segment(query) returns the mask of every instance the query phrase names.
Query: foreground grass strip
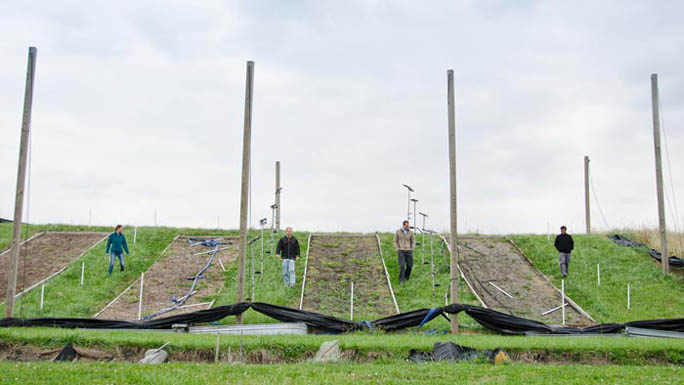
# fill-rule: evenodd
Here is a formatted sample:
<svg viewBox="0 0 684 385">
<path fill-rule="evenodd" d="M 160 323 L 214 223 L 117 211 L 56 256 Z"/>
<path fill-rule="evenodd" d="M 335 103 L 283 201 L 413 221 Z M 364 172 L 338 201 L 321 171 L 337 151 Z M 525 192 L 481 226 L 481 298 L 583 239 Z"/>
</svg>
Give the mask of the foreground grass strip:
<svg viewBox="0 0 684 385">
<path fill-rule="evenodd" d="M 657 361 L 684 365 L 684 345 L 680 340 L 618 337 L 530 337 L 487 335 L 453 336 L 430 336 L 422 334 L 395 334 L 355 333 L 356 334 L 330 336 L 326 335 L 252 336 L 243 336 L 243 348 L 247 351 L 263 349 L 278 352 L 288 360 L 299 360 L 308 353 L 317 351 L 322 343 L 333 339 L 338 340 L 343 350 L 354 350 L 363 355 L 375 352 L 386 353 L 391 360 L 404 360 L 411 349 L 431 350 L 435 342 L 449 341 L 479 349 L 492 349 L 500 347 L 509 352 L 528 352 L 558 355 L 601 357 L 612 363 L 633 365 Z M 108 331 L 43 328 L 0 328 L 0 344 L 23 344 L 48 348 L 60 347 L 69 341 L 80 347 L 97 347 L 105 349 L 124 347 L 156 348 L 167 342 L 171 342 L 167 349 L 171 352 L 203 350 L 212 351 L 215 346 L 215 336 L 146 331 Z M 237 351 L 240 343 L 240 336 L 223 335 L 221 339 L 221 348 Z"/>
<path fill-rule="evenodd" d="M 567 294 L 599 322 L 625 322 L 635 320 L 662 318 L 676 318 L 684 316 L 684 298 L 681 294 L 681 288 L 684 283 L 684 277 L 672 275 L 664 276 L 657 265 L 647 256 L 647 251 L 619 246 L 603 235 L 573 235 L 575 244 L 568 276 L 565 280 Z M 557 287 L 561 286 L 557 255 L 552 238 L 549 242 L 545 236 L 531 235 L 509 236 L 542 272 L 549 277 Z M 631 310 L 627 310 L 627 300 L 626 291 L 628 282 L 631 287 Z M 597 263 L 601 268 L 601 285 L 597 285 Z"/>
<path fill-rule="evenodd" d="M 69 363 L 65 364 L 43 363 L 14 363 L 2 362 L 0 370 L 3 374 L 0 384 L 40 384 L 44 383 L 61 384 L 87 383 L 92 384 L 221 384 L 230 383 L 253 384 L 373 384 L 452 384 L 456 382 L 466 384 L 545 384 L 552 383 L 575 384 L 600 383 L 613 384 L 642 384 L 646 383 L 679 384 L 684 373 L 684 369 L 677 367 L 630 367 L 567 365 L 543 366 L 516 364 L 497 366 L 487 364 L 449 363 L 418 365 L 407 363 L 382 364 L 316 364 L 276 365 L 253 365 L 167 364 L 152 366 L 144 366 L 132 364 Z"/>
</svg>

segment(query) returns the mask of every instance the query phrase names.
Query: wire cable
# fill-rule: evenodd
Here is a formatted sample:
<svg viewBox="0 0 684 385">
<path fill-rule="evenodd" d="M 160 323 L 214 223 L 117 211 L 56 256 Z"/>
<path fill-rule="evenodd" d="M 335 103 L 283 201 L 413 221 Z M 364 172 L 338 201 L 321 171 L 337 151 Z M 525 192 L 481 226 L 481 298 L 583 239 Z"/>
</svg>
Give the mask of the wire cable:
<svg viewBox="0 0 684 385">
<path fill-rule="evenodd" d="M 596 191 L 594 187 L 592 179 L 590 175 L 589 180 L 590 178 L 590 184 L 594 199 L 597 206 L 599 210 L 599 212 L 606 227 L 608 229 L 610 228 L 600 204 L 597 195 Z"/>
</svg>

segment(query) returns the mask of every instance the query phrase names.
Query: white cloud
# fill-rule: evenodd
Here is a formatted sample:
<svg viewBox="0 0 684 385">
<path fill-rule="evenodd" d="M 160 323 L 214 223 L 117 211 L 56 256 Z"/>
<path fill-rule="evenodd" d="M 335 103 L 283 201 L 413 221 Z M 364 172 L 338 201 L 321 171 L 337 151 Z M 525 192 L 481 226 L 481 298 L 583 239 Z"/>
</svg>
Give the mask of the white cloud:
<svg viewBox="0 0 684 385">
<path fill-rule="evenodd" d="M 578 233 L 584 227 L 582 157 L 590 155 L 594 185 L 609 226 L 655 225 L 656 217 L 649 74 L 660 73 L 664 120 L 676 188 L 682 180 L 680 148 L 684 139 L 678 127 L 684 116 L 684 78 L 680 73 L 684 39 L 680 2 L 503 2 L 309 2 L 287 3 L 264 1 L 235 3 L 213 2 L 191 3 L 132 2 L 9 4 L 0 16 L 0 53 L 0 160 L 1 164 L 0 217 L 12 217 L 26 53 L 28 44 L 39 48 L 33 123 L 31 221 L 86 223 L 90 208 L 97 223 L 151 224 L 156 209 L 159 224 L 214 227 L 219 215 L 223 226 L 237 227 L 238 218 L 245 61 L 256 60 L 253 129 L 253 221 L 269 215 L 273 198 L 274 160 L 283 161 L 283 221 L 296 227 L 324 231 L 365 231 L 394 229 L 406 213 L 404 182 L 416 188 L 420 211 L 428 212 L 430 228 L 448 229 L 448 174 L 446 132 L 446 68 L 455 69 L 460 227 L 485 232 L 544 232 L 549 221 L 554 228 L 563 223 Z M 593 225 L 606 228 L 593 201 Z"/>
</svg>

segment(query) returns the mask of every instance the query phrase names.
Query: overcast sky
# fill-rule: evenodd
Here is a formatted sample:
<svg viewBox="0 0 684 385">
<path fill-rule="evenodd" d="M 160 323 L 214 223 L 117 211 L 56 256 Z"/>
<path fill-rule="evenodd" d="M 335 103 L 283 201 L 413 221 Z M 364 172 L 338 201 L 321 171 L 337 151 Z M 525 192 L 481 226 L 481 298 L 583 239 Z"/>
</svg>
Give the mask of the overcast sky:
<svg viewBox="0 0 684 385">
<path fill-rule="evenodd" d="M 419 210 L 429 214 L 428 228 L 449 230 L 446 69 L 455 71 L 459 229 L 492 233 L 546 232 L 547 222 L 555 229 L 565 223 L 571 232 L 584 232 L 583 155 L 590 155 L 592 180 L 605 223 L 592 196 L 592 223 L 597 229 L 658 225 L 649 74 L 659 73 L 664 126 L 672 169 L 664 173 L 684 209 L 684 161 L 682 125 L 684 121 L 684 3 L 680 1 L 500 1 L 241 1 L 105 1 L 4 1 L 0 7 L 0 174 L 0 217 L 12 218 L 28 46 L 38 47 L 32 130 L 30 222 L 87 224 L 90 209 L 94 225 L 152 225 L 156 209 L 158 225 L 212 227 L 236 228 L 239 222 L 239 197 L 246 60 L 255 61 L 252 149 L 252 223 L 269 216 L 274 192 L 274 161 L 282 162 L 282 223 L 300 229 L 322 231 L 368 231 L 396 229 L 407 214 L 407 195 L 402 183 L 414 187 Z"/>
</svg>

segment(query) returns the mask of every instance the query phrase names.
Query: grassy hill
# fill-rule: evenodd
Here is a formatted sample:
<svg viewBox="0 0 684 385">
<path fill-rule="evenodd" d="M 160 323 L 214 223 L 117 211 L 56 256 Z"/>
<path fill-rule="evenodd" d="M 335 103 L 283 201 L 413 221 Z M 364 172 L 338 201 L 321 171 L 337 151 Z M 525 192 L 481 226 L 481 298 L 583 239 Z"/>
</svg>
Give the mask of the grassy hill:
<svg viewBox="0 0 684 385">
<path fill-rule="evenodd" d="M 684 279 L 678 275 L 663 276 L 645 251 L 618 246 L 602 235 L 575 235 L 576 247 L 566 283 L 567 293 L 599 322 L 621 322 L 639 319 L 681 317 L 684 312 L 684 297 L 678 294 Z M 129 285 L 158 258 L 162 251 L 177 234 L 236 236 L 237 231 L 160 227 L 139 227 L 136 244 L 127 260 L 127 271 L 123 274 L 107 275 L 108 259 L 100 248 L 96 248 L 68 267 L 66 271 L 46 284 L 46 299 L 43 311 L 39 311 L 39 290 L 35 290 L 19 300 L 14 313 L 18 316 L 90 317 Z M 429 238 L 425 237 L 425 245 L 419 244 L 414 256 L 414 268 L 411 278 L 404 287 L 398 285 L 398 265 L 392 243 L 392 234 L 384 233 L 380 235 L 382 251 L 400 310 L 404 311 L 441 306 L 445 303 L 444 296 L 448 289 L 448 251 L 437 237 L 433 237 L 431 256 Z M 285 288 L 282 283 L 280 261 L 269 253 L 265 253 L 264 274 L 255 276 L 255 300 L 292 307 L 298 307 L 308 232 L 298 232 L 294 234 L 300 240 L 302 259 L 296 263 L 297 287 Z M 538 268 L 560 287 L 556 254 L 552 244 L 544 235 L 511 235 L 511 239 L 519 246 Z M 216 306 L 235 302 L 237 265 L 233 263 L 226 267 L 224 287 L 217 297 Z M 60 225 L 31 225 L 30 233 L 46 230 L 61 231 L 110 231 L 110 228 Z M 0 224 L 0 250 L 10 245 L 11 223 Z M 459 303 L 479 304 L 462 281 Z M 255 312 L 247 312 L 245 322 L 274 322 L 270 318 Z M 466 315 L 460 315 L 461 323 L 466 328 L 482 329 Z M 422 264 L 424 245 L 426 262 L 434 258 L 435 282 L 440 286 L 432 287 L 432 271 L 429 264 Z M 431 322 L 429 326 L 441 330 L 449 326 L 445 319 L 440 318 Z M 86 263 L 86 283 L 83 288 L 79 285 L 81 264 Z M 250 297 L 249 255 L 246 265 L 246 297 Z M 631 311 L 626 309 L 626 283 L 631 285 Z M 258 271 L 260 265 L 260 240 L 255 243 L 255 257 Z M 601 263 L 601 287 L 596 283 L 596 266 Z M 132 247 L 132 227 L 125 227 L 125 233 Z M 270 235 L 266 233 L 265 250 L 271 250 Z M 364 314 L 355 314 L 355 320 L 372 319 Z M 254 230 L 249 233 L 250 238 L 260 235 L 260 231 Z M 225 323 L 233 323 L 234 319 L 225 319 Z"/>
</svg>

